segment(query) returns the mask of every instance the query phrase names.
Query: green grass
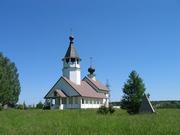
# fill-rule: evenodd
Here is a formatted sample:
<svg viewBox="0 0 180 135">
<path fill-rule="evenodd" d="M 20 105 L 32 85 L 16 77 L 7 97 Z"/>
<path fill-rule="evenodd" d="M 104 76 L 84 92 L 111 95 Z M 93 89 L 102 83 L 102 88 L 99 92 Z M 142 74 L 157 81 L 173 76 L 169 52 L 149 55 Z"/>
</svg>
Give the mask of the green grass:
<svg viewBox="0 0 180 135">
<path fill-rule="evenodd" d="M 180 135 L 180 109 L 159 109 L 156 114 L 131 115 L 128 115 L 125 111 L 121 110 L 116 111 L 113 115 L 100 115 L 96 113 L 96 110 L 62 110 L 64 111 L 54 110 L 45 111 L 41 110 L 6 110 L 0 111 L 0 135 Z"/>
</svg>

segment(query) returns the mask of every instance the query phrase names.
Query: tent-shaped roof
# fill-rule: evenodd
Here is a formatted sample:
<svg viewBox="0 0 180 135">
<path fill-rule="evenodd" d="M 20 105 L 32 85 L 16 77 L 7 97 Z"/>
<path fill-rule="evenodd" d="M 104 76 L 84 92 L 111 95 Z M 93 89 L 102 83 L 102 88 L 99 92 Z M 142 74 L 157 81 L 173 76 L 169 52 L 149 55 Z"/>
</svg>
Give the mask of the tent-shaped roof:
<svg viewBox="0 0 180 135">
<path fill-rule="evenodd" d="M 154 113 L 155 111 L 153 107 L 146 94 L 144 94 L 143 98 L 139 111 L 139 113 Z"/>
<path fill-rule="evenodd" d="M 69 37 L 70 43 L 68 49 L 64 57 L 65 58 L 73 58 L 80 59 L 80 58 L 74 46 L 74 41 L 73 43 L 74 37 L 72 36 Z"/>
</svg>

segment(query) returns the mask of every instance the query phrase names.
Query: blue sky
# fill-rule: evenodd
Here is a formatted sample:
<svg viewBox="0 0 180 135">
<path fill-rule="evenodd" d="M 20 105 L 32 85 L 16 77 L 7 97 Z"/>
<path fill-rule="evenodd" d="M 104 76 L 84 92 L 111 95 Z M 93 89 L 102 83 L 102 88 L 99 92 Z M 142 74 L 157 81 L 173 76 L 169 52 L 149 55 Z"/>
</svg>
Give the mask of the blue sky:
<svg viewBox="0 0 180 135">
<path fill-rule="evenodd" d="M 75 39 L 75 46 L 82 60 L 81 65 L 82 73 L 82 77 L 86 75 L 90 62 L 89 57 L 93 57 L 93 64 L 96 69 L 97 78 L 105 83 L 108 78 L 111 88 L 112 101 L 116 101 L 120 100 L 123 94 L 122 89 L 124 83 L 127 79 L 129 74 L 132 70 L 136 70 L 143 79 L 146 87 L 146 92 L 151 94 L 151 100 L 164 100 L 169 99 L 180 100 L 180 64 L 179 60 L 180 56 L 180 0 L 152 0 L 148 1 L 144 0 L 94 0 L 55 0 L 51 1 L 43 0 L 31 0 L 27 1 L 23 0 L 0 0 L 0 51 L 16 63 L 20 77 L 21 86 L 20 103 L 24 101 L 28 104 L 34 104 L 40 101 L 62 74 L 62 62 L 61 60 L 64 56 L 69 43 L 68 38 L 72 27 Z"/>
</svg>

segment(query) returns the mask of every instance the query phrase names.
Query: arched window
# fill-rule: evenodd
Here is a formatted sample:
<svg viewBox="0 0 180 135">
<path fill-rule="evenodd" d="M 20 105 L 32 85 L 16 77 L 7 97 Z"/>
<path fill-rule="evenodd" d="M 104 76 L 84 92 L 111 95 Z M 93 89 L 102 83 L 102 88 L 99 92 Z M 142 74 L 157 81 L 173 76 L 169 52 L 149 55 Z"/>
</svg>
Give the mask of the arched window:
<svg viewBox="0 0 180 135">
<path fill-rule="evenodd" d="M 66 61 L 67 64 L 69 62 L 69 58 L 67 58 Z"/>
<path fill-rule="evenodd" d="M 79 60 L 77 60 L 77 64 L 79 64 Z"/>
<path fill-rule="evenodd" d="M 75 62 L 75 58 L 71 58 L 71 62 L 74 63 Z"/>
<path fill-rule="evenodd" d="M 58 92 L 54 91 L 54 97 L 57 97 L 57 93 Z"/>
</svg>

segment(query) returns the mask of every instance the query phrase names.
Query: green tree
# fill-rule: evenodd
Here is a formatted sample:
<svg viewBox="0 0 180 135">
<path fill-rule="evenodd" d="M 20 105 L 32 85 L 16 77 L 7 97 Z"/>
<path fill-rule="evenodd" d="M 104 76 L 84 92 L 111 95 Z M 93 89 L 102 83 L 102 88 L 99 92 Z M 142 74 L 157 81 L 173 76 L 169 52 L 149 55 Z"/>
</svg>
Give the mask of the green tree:
<svg viewBox="0 0 180 135">
<path fill-rule="evenodd" d="M 36 106 L 37 109 L 43 109 L 43 105 L 44 106 L 42 102 L 40 101 Z"/>
<path fill-rule="evenodd" d="M 139 76 L 136 71 L 132 71 L 129 76 L 129 78 L 125 84 L 124 83 L 123 92 L 124 94 L 121 101 L 121 106 L 122 108 L 127 110 L 128 113 L 133 114 L 138 113 L 140 106 L 145 90 L 145 86 L 142 79 Z"/>
<path fill-rule="evenodd" d="M 3 105 L 8 104 L 6 105 L 13 106 L 17 103 L 19 97 L 20 91 L 20 83 L 18 78 L 19 76 L 17 72 L 17 69 L 14 63 L 10 61 L 7 57 L 3 56 L 2 52 L 1 54 L 0 52 L 0 103 Z"/>
</svg>

